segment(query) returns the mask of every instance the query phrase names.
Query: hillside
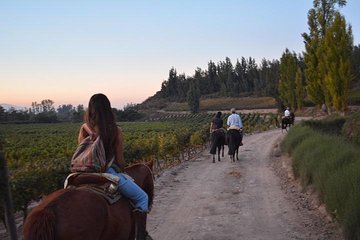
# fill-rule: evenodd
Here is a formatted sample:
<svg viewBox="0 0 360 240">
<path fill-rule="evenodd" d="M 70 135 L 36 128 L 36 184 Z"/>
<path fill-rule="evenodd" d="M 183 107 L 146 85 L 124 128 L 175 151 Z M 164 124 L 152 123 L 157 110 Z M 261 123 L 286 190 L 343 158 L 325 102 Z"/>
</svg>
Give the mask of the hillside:
<svg viewBox="0 0 360 240">
<path fill-rule="evenodd" d="M 220 97 L 216 98 L 200 97 L 200 111 L 207 111 L 228 110 L 233 107 L 240 109 L 271 109 L 277 107 L 275 99 L 271 97 L 237 97 L 239 98 L 231 97 Z M 157 100 L 148 101 L 139 105 L 140 109 L 153 109 L 167 111 L 189 111 L 189 107 L 187 102 L 181 102 L 169 101 L 165 99 L 155 99 Z"/>
<path fill-rule="evenodd" d="M 225 111 L 229 111 L 230 108 L 234 107 L 239 110 L 273 109 L 272 111 L 281 109 L 281 107 L 274 97 L 267 96 L 259 97 L 253 95 L 249 95 L 241 97 L 223 97 L 215 95 L 202 95 L 200 98 L 200 105 L 199 112 Z M 190 111 L 187 101 L 175 101 L 168 98 L 160 97 L 158 92 L 137 106 L 140 111 L 150 115 L 155 113 L 188 112 Z M 353 82 L 353 83 L 349 92 L 348 104 L 351 111 L 358 108 L 355 106 L 360 106 L 360 82 Z M 298 113 L 306 115 L 313 115 L 315 111 L 319 112 L 320 111 L 310 100 L 306 99 L 304 101 L 304 109 Z"/>
</svg>

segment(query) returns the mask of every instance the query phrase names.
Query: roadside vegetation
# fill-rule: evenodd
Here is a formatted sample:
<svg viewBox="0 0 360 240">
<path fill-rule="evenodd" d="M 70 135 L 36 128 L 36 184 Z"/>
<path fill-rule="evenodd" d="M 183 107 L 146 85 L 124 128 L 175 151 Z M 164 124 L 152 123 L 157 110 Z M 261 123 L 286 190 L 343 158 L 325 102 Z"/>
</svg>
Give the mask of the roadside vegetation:
<svg viewBox="0 0 360 240">
<path fill-rule="evenodd" d="M 329 117 L 322 120 L 314 120 L 306 121 L 292 128 L 287 135 L 281 145 L 282 151 L 287 153 L 291 156 L 293 161 L 292 165 L 294 174 L 299 180 L 305 188 L 310 186 L 314 187 L 319 194 L 321 200 L 326 206 L 328 211 L 338 222 L 343 227 L 346 239 L 360 239 L 360 132 L 360 112 L 357 112 L 347 117 Z"/>
</svg>

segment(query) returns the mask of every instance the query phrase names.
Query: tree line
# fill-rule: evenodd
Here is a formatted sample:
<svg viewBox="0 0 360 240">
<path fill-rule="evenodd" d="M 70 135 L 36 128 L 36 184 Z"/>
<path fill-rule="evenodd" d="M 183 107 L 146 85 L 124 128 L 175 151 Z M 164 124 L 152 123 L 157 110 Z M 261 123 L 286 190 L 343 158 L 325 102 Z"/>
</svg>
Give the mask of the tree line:
<svg viewBox="0 0 360 240">
<path fill-rule="evenodd" d="M 66 122 L 79 122 L 83 121 L 83 117 L 86 110 L 84 106 L 80 103 L 77 107 L 70 104 L 59 105 L 55 110 L 54 101 L 49 99 L 45 99 L 40 102 L 32 102 L 31 107 L 27 109 L 21 110 L 11 108 L 7 110 L 0 105 L 0 123 L 12 123 L 16 122 L 21 123 L 43 123 Z M 122 110 L 120 109 L 113 108 L 114 113 L 117 121 L 132 121 L 141 119 L 145 116 L 138 112 L 136 105 L 132 104 L 127 104 Z"/>
<path fill-rule="evenodd" d="M 279 94 L 277 87 L 279 79 L 279 73 L 280 63 L 277 59 L 271 61 L 264 59 L 259 67 L 251 57 L 247 59 L 244 57 L 236 61 L 235 66 L 231 61 L 228 57 L 224 61 L 220 61 L 217 65 L 212 60 L 208 64 L 208 68 L 205 70 L 197 68 L 193 76 L 186 76 L 184 73 L 179 75 L 174 67 L 170 69 L 168 79 L 162 82 L 161 90 L 147 100 L 141 105 L 145 106 L 152 101 L 159 99 L 164 99 L 177 102 L 193 101 L 202 96 L 206 95 L 210 97 L 239 97 L 252 95 L 261 96 L 271 96 L 275 97 Z"/>
<path fill-rule="evenodd" d="M 293 109 L 301 109 L 306 101 L 312 104 L 325 107 L 329 114 L 332 109 L 338 112 L 344 112 L 348 102 L 348 97 L 351 81 L 359 82 L 360 72 L 360 45 L 354 46 L 351 25 L 347 24 L 345 18 L 338 9 L 346 5 L 346 0 L 313 0 L 313 8 L 308 11 L 308 22 L 309 32 L 302 35 L 305 45 L 305 52 L 298 54 L 285 49 L 280 60 L 271 60 L 263 59 L 259 65 L 255 61 L 255 59 L 242 57 L 233 64 L 228 57 L 216 64 L 210 60 L 206 69 L 197 68 L 193 76 L 185 76 L 185 74 L 178 74 L 174 67 L 170 68 L 168 80 L 163 81 L 160 91 L 142 103 L 145 107 L 160 99 L 165 99 L 169 101 L 183 102 L 187 101 L 191 111 L 195 112 L 199 110 L 199 97 L 232 97 L 255 96 L 267 96 L 274 97 L 280 106 L 289 106 Z"/>
</svg>

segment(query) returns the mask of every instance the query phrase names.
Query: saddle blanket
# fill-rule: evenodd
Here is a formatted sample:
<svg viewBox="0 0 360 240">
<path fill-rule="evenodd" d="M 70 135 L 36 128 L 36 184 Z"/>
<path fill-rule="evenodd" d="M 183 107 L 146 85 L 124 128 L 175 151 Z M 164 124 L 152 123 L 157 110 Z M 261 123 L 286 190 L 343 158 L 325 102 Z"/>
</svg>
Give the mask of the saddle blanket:
<svg viewBox="0 0 360 240">
<path fill-rule="evenodd" d="M 122 197 L 118 190 L 119 177 L 108 173 L 83 173 L 77 172 L 69 174 L 64 183 L 64 189 L 70 188 L 74 188 L 93 192 L 102 196 L 107 200 L 110 205 L 118 201 Z"/>
</svg>

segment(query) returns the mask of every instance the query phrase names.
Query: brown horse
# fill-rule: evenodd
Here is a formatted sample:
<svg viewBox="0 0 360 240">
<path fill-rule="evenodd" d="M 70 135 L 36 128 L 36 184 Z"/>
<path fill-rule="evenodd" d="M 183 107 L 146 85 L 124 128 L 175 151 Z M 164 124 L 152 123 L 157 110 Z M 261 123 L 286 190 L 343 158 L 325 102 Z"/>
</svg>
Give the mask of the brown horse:
<svg viewBox="0 0 360 240">
<path fill-rule="evenodd" d="M 25 220 L 23 233 L 25 240 L 46 240 L 55 239 L 59 240 L 84 239 L 106 239 L 131 240 L 135 239 L 135 224 L 132 210 L 133 208 L 129 201 L 124 196 L 117 202 L 111 205 L 102 197 L 95 193 L 86 190 L 70 189 L 62 189 L 54 192 L 49 195 L 36 207 L 31 211 Z M 145 164 L 136 164 L 125 169 L 125 172 L 134 178 L 135 182 L 148 194 L 149 203 L 149 207 L 151 207 L 154 195 L 154 181 L 152 173 L 152 162 Z"/>
<path fill-rule="evenodd" d="M 226 133 L 228 133 L 227 138 L 228 136 L 228 153 L 230 157 L 231 162 L 235 162 L 235 157 L 238 162 L 239 160 L 238 154 L 239 148 L 242 144 L 243 135 L 242 131 L 240 131 L 235 129 L 231 129 Z"/>
</svg>

